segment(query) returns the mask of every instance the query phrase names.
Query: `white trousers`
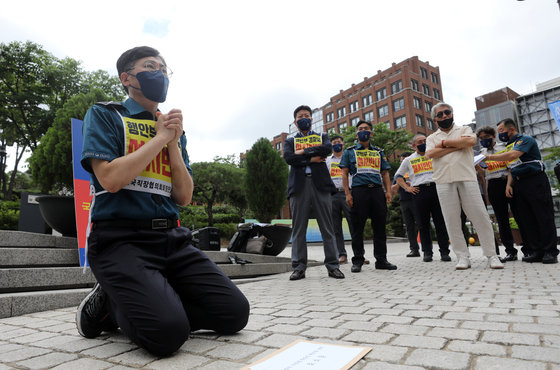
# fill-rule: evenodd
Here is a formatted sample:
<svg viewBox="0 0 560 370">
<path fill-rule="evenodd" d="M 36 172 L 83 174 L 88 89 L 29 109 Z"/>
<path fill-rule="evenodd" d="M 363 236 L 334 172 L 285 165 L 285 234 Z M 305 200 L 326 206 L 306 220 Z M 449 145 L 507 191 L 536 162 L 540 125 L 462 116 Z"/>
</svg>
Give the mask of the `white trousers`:
<svg viewBox="0 0 560 370">
<path fill-rule="evenodd" d="M 473 224 L 477 232 L 484 256 L 491 256 L 496 255 L 493 230 L 487 210 L 484 205 L 477 181 L 460 181 L 456 182 L 436 185 L 439 200 L 452 248 L 457 257 L 471 257 L 462 231 L 461 216 L 461 208 L 464 211 L 468 218 Z"/>
</svg>

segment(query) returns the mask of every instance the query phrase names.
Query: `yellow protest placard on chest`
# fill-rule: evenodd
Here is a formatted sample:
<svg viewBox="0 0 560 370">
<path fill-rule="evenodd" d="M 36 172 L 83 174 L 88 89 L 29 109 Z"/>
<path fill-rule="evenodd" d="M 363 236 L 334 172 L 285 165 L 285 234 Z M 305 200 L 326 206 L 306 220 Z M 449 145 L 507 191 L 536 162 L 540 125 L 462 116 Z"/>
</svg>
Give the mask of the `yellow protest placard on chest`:
<svg viewBox="0 0 560 370">
<path fill-rule="evenodd" d="M 331 178 L 342 178 L 342 168 L 340 168 L 339 163 L 340 162 L 336 162 L 332 161 L 331 164 L 330 174 Z"/>
<path fill-rule="evenodd" d="M 367 149 L 361 150 L 354 150 L 356 162 L 357 173 L 371 173 L 380 174 L 381 158 L 379 151 Z"/>
<path fill-rule="evenodd" d="M 297 137 L 294 138 L 295 150 L 305 149 L 311 147 L 319 146 L 322 145 L 322 137 L 318 135 L 307 135 L 309 136 Z"/>
<path fill-rule="evenodd" d="M 140 175 L 124 188 L 131 190 L 153 193 L 170 196 L 171 190 L 171 169 L 169 156 L 167 147 L 164 147 L 148 165 Z M 127 117 L 123 117 L 126 154 L 132 153 L 140 148 L 156 135 L 155 126 L 155 121 L 138 119 Z"/>
<path fill-rule="evenodd" d="M 417 175 L 428 172 L 433 172 L 432 164 L 432 160 L 427 158 L 424 156 L 420 156 L 418 157 L 410 160 L 410 163 L 413 170 L 414 175 Z"/>
</svg>

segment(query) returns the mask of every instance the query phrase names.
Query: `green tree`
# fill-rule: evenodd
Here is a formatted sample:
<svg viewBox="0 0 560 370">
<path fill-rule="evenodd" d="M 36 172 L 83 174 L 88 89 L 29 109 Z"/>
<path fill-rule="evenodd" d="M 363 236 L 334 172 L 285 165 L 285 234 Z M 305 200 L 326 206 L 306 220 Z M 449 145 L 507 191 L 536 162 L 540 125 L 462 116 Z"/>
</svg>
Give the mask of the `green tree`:
<svg viewBox="0 0 560 370">
<path fill-rule="evenodd" d="M 560 161 L 560 147 L 554 147 L 552 148 L 548 148 L 544 150 L 541 154 L 543 155 L 543 159 L 546 163 L 546 172 L 549 178 L 552 188 L 560 192 L 560 184 L 555 174 L 554 169 L 555 164 Z"/>
<path fill-rule="evenodd" d="M 242 185 L 244 170 L 230 163 L 208 162 L 198 162 L 192 164 L 194 186 L 193 201 L 206 205 L 206 212 L 208 216 L 208 226 L 214 226 L 214 207 L 219 202 L 227 202 L 240 208 L 244 201 Z"/>
<path fill-rule="evenodd" d="M 269 222 L 274 218 L 285 203 L 288 177 L 288 166 L 279 153 L 273 149 L 268 139 L 261 137 L 252 147 L 247 154 L 245 162 L 246 170 L 245 182 L 246 194 L 250 209 L 253 211 L 257 219 L 261 222 Z"/>
<path fill-rule="evenodd" d="M 93 89 L 90 93 L 86 94 L 81 93 L 73 97 L 65 103 L 63 107 L 58 110 L 53 124 L 42 138 L 40 143 L 29 159 L 30 168 L 34 182 L 38 185 L 43 193 L 51 192 L 49 191 L 72 193 L 73 184 L 72 150 L 71 118 L 83 119 L 88 109 L 97 102 L 108 100 L 107 96 L 99 89 Z"/>
<path fill-rule="evenodd" d="M 94 87 L 100 87 L 118 99 L 123 96 L 121 91 L 117 96 L 116 90 L 120 88 L 120 80 L 116 77 L 110 77 L 105 71 L 89 72 L 84 72 L 79 62 L 71 58 L 58 59 L 43 49 L 41 45 L 29 41 L 25 42 L 12 42 L 8 44 L 0 43 L 0 113 L 0 146 L 7 146 L 16 145 L 16 158 L 13 174 L 17 173 L 17 169 L 24 152 L 28 150 L 35 151 L 44 134 L 53 123 L 57 111 L 71 98 L 80 93 L 87 93 Z M 9 188 L 4 192 L 5 198 L 10 198 L 15 178 L 11 176 Z M 0 173 L 2 180 L 5 169 L 1 168 Z"/>
</svg>

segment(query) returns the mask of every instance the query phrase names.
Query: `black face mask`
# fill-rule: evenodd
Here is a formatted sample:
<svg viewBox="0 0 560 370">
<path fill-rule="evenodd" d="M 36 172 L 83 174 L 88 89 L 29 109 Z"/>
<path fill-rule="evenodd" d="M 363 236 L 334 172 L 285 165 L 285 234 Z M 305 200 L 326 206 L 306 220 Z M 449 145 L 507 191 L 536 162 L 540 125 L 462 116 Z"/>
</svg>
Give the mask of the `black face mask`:
<svg viewBox="0 0 560 370">
<path fill-rule="evenodd" d="M 453 117 L 440 121 L 437 122 L 439 127 L 445 129 L 446 129 L 452 126 L 453 122 Z"/>
</svg>

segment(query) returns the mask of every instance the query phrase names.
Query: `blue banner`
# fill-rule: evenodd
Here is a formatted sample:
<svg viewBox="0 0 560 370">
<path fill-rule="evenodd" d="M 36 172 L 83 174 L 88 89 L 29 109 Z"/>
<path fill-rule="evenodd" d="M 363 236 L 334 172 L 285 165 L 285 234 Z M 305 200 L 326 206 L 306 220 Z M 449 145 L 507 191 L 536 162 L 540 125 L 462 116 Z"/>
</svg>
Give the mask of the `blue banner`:
<svg viewBox="0 0 560 370">
<path fill-rule="evenodd" d="M 559 129 L 560 131 L 560 100 L 550 103 L 548 103 L 548 106 L 552 115 L 554 118 Z"/>
</svg>

